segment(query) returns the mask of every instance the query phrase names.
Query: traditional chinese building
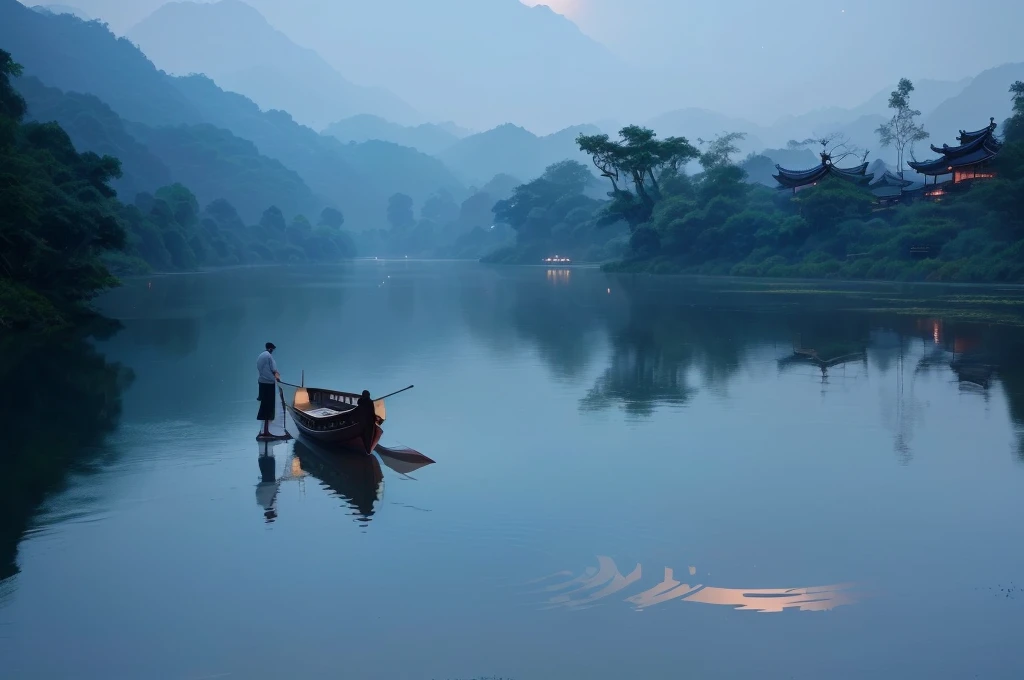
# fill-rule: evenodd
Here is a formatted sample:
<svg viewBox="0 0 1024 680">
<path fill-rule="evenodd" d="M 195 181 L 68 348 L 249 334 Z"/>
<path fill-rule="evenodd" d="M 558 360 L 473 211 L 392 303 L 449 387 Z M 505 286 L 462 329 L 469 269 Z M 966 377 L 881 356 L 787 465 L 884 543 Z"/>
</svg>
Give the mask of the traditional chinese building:
<svg viewBox="0 0 1024 680">
<path fill-rule="evenodd" d="M 866 174 L 868 166 L 867 162 L 851 168 L 839 168 L 834 165 L 829 154 L 822 152 L 820 165 L 807 170 L 798 171 L 786 169 L 776 164 L 777 174 L 773 176 L 783 189 L 792 189 L 794 193 L 802 189 L 815 185 L 819 182 L 831 177 L 842 179 L 863 186 L 868 185 L 874 175 Z"/>
<path fill-rule="evenodd" d="M 941 155 L 940 158 L 928 161 L 907 163 L 911 168 L 927 177 L 933 177 L 932 184 L 937 184 L 940 176 L 951 175 L 953 184 L 977 179 L 993 178 L 994 174 L 989 166 L 990 162 L 998 153 L 1003 144 L 995 137 L 996 123 L 991 117 L 989 126 L 977 131 L 971 132 L 960 131 L 958 146 L 950 147 L 944 143 L 942 147 L 931 146 L 932 151 Z"/>
<path fill-rule="evenodd" d="M 896 203 L 903 199 L 905 194 L 912 186 L 914 182 L 902 178 L 886 170 L 880 177 L 871 184 L 871 190 L 876 199 L 880 203 L 885 204 Z"/>
</svg>

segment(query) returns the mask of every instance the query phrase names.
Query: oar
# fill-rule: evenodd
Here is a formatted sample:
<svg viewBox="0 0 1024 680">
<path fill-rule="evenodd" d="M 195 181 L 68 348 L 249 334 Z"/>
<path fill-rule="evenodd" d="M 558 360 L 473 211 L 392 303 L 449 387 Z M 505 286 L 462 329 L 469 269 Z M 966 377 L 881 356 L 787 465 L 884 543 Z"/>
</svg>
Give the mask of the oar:
<svg viewBox="0 0 1024 680">
<path fill-rule="evenodd" d="M 410 385 L 410 386 L 389 394 L 382 397 L 377 398 L 374 400 L 383 400 L 391 397 L 414 388 L 414 385 Z"/>
</svg>

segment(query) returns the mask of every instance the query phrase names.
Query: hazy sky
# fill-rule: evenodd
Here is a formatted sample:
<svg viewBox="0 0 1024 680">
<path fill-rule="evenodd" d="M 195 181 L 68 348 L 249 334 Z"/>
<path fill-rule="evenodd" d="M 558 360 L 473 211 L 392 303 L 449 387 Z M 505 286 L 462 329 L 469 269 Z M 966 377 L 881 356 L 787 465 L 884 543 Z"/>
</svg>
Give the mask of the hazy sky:
<svg viewBox="0 0 1024 680">
<path fill-rule="evenodd" d="M 821 104 L 855 105 L 900 76 L 956 80 L 1003 63 L 1024 61 L 1024 44 L 1019 31 L 1024 22 L 1024 0 L 751 0 L 525 0 L 527 4 L 546 4 L 569 16 L 587 33 L 624 58 L 663 70 L 679 89 L 695 88 L 695 100 L 728 113 L 751 117 L 749 95 L 759 90 L 776 92 L 771 101 L 758 103 L 756 107 L 778 116 L 786 106 L 813 107 L 816 97 Z"/>
<path fill-rule="evenodd" d="M 1024 42 L 1020 38 L 1020 26 L 1024 25 L 1024 0 L 730 0 L 522 0 L 528 4 L 546 4 L 573 19 L 583 31 L 629 62 L 643 92 L 661 95 L 651 108 L 703 107 L 766 124 L 780 116 L 830 106 L 854 106 L 902 77 L 957 80 L 1005 62 L 1024 62 Z M 108 22 L 115 31 L 123 33 L 165 0 L 62 0 Z M 442 0 L 336 0 L 339 9 L 347 3 L 391 3 L 397 11 L 403 2 L 430 3 Z M 290 0 L 261 0 L 265 15 L 282 15 L 267 10 L 267 3 L 279 2 L 290 13 L 303 11 Z M 449 10 L 460 2 L 471 5 L 509 2 L 505 0 L 445 0 Z M 361 69 L 358 64 L 339 65 L 339 70 L 358 82 Z M 439 64 L 450 63 L 445 57 L 446 42 L 431 44 Z M 301 32 L 284 27 L 296 42 L 303 42 Z M 616 101 L 616 93 L 610 92 L 607 101 Z M 595 110 L 593 120 L 606 117 Z M 388 87 L 389 82 L 371 83 Z"/>
</svg>

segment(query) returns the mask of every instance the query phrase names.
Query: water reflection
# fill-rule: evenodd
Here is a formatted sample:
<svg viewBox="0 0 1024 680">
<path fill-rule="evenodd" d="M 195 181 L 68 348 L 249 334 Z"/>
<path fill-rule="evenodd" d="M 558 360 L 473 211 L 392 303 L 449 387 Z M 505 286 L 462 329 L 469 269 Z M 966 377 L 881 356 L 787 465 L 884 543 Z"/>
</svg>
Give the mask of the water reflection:
<svg viewBox="0 0 1024 680">
<path fill-rule="evenodd" d="M 87 474 L 96 471 L 95 464 L 105 452 L 102 445 L 105 436 L 116 428 L 122 412 L 122 393 L 134 380 L 131 371 L 103 359 L 80 334 L 19 343 L 6 342 L 0 345 L 0 379 L 6 387 L 0 391 L 0 410 L 5 424 L 0 459 L 4 472 L 0 477 L 0 581 L 19 573 L 16 561 L 18 544 L 41 506 L 49 495 L 64 488 L 71 474 Z M 99 330 L 109 332 L 115 330 L 108 326 Z"/>
<path fill-rule="evenodd" d="M 375 456 L 341 454 L 326 450 L 302 439 L 297 439 L 294 444 L 295 459 L 303 472 L 317 479 L 335 496 L 345 501 L 356 520 L 366 527 L 375 512 L 375 504 L 381 499 L 383 491 L 383 475 L 379 462 Z"/>
<path fill-rule="evenodd" d="M 804 611 L 827 611 L 837 607 L 856 603 L 862 596 L 853 583 L 810 587 L 768 589 L 760 588 L 726 588 L 694 583 L 683 583 L 675 579 L 673 569 L 665 567 L 662 581 L 645 590 L 621 599 L 639 611 L 672 601 L 690 602 L 732 607 L 737 610 L 776 613 L 789 609 Z M 627 576 L 621 573 L 612 559 L 606 556 L 598 556 L 598 568 L 588 567 L 578 576 L 543 588 L 544 592 L 552 593 L 545 602 L 546 608 L 584 609 L 623 591 L 641 581 L 643 567 L 638 563 Z M 570 577 L 572 572 L 562 572 L 550 578 Z M 696 567 L 689 567 L 690 576 L 696 575 Z"/>
<path fill-rule="evenodd" d="M 258 452 L 258 463 L 260 474 L 260 480 L 256 488 L 256 502 L 264 511 L 264 516 L 267 523 L 272 523 L 277 517 L 276 504 L 280 483 L 276 475 L 276 458 L 274 454 L 274 448 L 280 446 L 283 442 L 257 442 Z"/>
<path fill-rule="evenodd" d="M 570 282 L 571 276 L 571 269 L 548 269 L 546 272 L 546 277 L 549 283 L 556 286 L 561 285 L 566 285 Z"/>
<path fill-rule="evenodd" d="M 409 474 L 436 462 L 414 450 L 406 448 L 389 448 L 379 445 L 375 450 L 381 461 L 389 468 L 406 478 L 413 479 Z"/>
<path fill-rule="evenodd" d="M 492 350 L 505 354 L 524 342 L 536 348 L 537 356 L 558 376 L 578 380 L 607 344 L 607 361 L 579 402 L 581 412 L 619 409 L 636 418 L 651 418 L 661 406 L 686 407 L 702 391 L 727 396 L 734 383 L 769 360 L 778 366 L 780 380 L 816 375 L 822 397 L 851 380 L 882 380 L 882 420 L 892 430 L 895 459 L 905 465 L 913 460 L 913 433 L 927 406 L 914 391 L 916 376 L 924 371 L 947 377 L 951 389 L 988 400 L 996 382 L 1004 387 L 1011 416 L 1020 430 L 1018 454 L 1024 461 L 1024 362 L 1018 360 L 1024 347 L 1024 309 L 978 292 L 969 298 L 955 288 L 892 285 L 840 287 L 824 291 L 807 284 L 612 276 L 589 270 L 574 271 L 569 279 L 552 270 L 534 270 L 546 285 L 536 288 L 532 272 L 485 274 L 478 285 L 462 289 L 463 313 L 470 328 L 486 337 Z"/>
</svg>

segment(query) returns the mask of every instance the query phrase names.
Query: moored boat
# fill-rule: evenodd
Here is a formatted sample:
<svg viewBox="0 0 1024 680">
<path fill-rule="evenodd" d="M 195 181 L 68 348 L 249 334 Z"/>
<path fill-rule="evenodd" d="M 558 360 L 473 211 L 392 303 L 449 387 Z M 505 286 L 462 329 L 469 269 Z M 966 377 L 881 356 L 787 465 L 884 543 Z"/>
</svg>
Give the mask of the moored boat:
<svg viewBox="0 0 1024 680">
<path fill-rule="evenodd" d="M 286 398 L 282 387 L 281 394 L 285 409 L 300 433 L 310 439 L 325 445 L 347 449 L 368 455 L 372 453 L 383 433 L 381 426 L 386 418 L 385 399 L 373 400 L 373 414 L 366 408 L 360 408 L 358 402 L 361 395 L 320 388 L 297 386 L 290 400 Z"/>
</svg>

